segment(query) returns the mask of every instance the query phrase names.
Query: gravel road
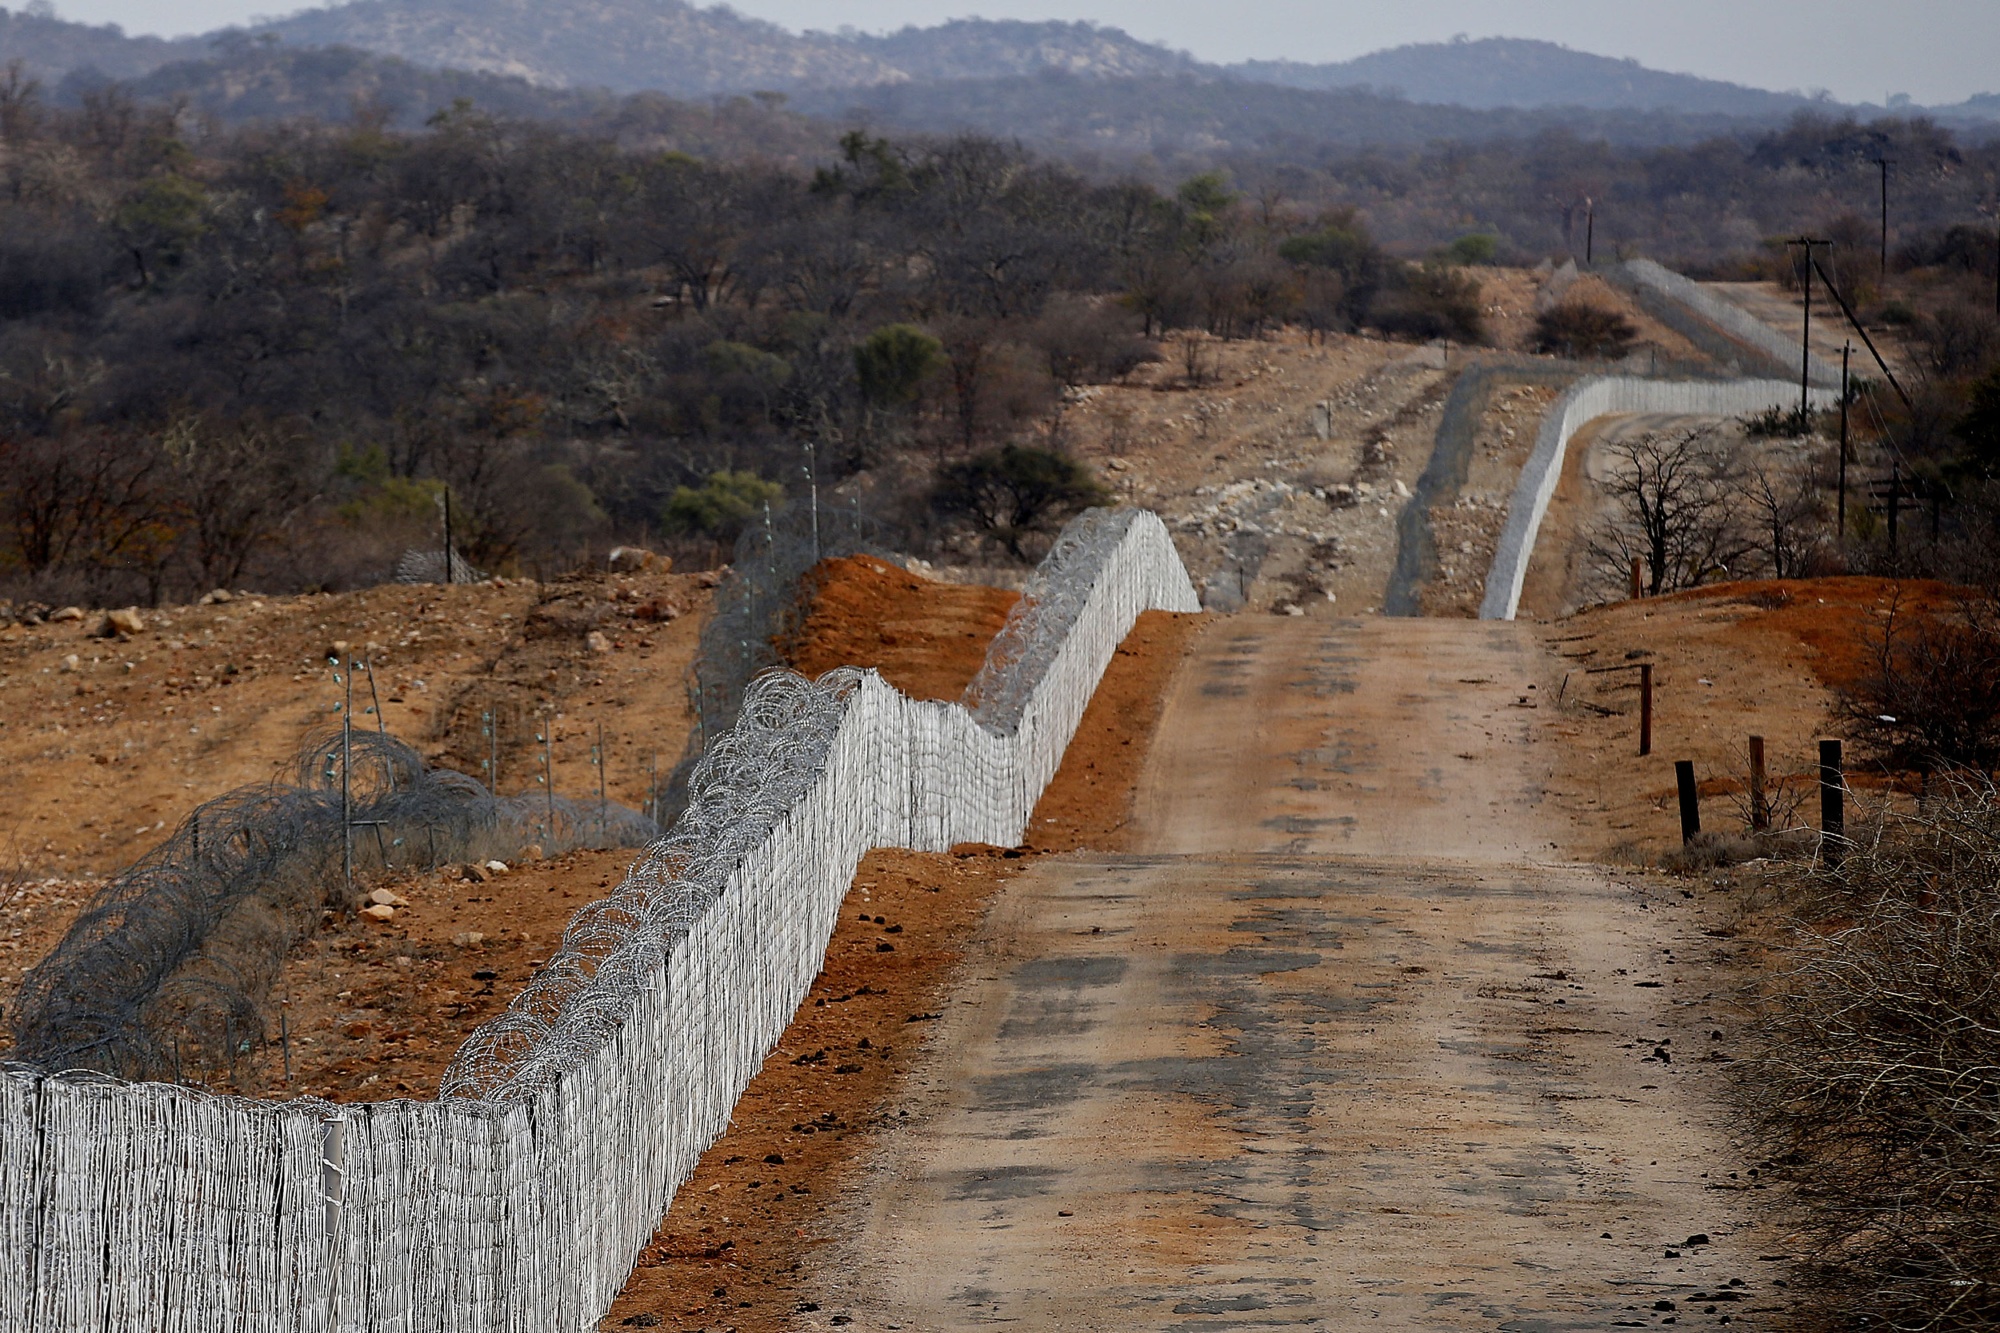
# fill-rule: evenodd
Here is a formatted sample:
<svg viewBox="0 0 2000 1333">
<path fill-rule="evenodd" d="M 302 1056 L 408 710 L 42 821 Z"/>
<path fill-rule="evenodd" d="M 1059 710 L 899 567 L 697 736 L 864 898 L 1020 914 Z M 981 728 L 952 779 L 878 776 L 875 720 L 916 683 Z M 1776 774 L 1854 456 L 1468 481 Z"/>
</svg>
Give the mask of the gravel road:
<svg viewBox="0 0 2000 1333">
<path fill-rule="evenodd" d="M 1046 860 L 1009 885 L 987 922 L 911 1092 L 912 1127 L 896 1136 L 839 1218 L 841 1239 L 816 1260 L 825 1296 L 799 1326 L 945 1330 L 998 1324 L 1057 1329 L 1401 1328 L 1539 1330 L 1766 1323 L 1786 1293 L 1771 1286 L 1782 1241 L 1752 1221 L 1759 1182 L 1733 1149 L 1719 1096 L 1732 1025 L 1678 886 L 1554 860 L 1573 830 L 1540 794 L 1565 759 L 1538 728 L 1553 670 L 1529 627 L 1468 621 L 1239 617 L 1213 625 L 1177 680 L 1141 790 L 1130 850 Z"/>
</svg>

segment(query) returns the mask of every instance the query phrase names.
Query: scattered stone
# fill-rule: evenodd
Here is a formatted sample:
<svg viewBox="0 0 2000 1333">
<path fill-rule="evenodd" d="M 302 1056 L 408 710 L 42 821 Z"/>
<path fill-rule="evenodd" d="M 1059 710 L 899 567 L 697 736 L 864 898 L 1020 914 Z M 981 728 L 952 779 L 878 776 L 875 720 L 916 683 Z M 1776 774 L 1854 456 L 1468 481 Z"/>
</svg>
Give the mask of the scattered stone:
<svg viewBox="0 0 2000 1333">
<path fill-rule="evenodd" d="M 408 955 L 397 955 L 394 960 L 394 965 L 399 969 L 407 970 L 414 966 L 415 960 Z"/>
<path fill-rule="evenodd" d="M 1683 1244 L 1689 1247 L 1711 1245 L 1711 1237 L 1706 1233 L 1696 1233 L 1689 1236 Z"/>
<path fill-rule="evenodd" d="M 681 607 L 673 601 L 663 598 L 653 598 L 640 603 L 631 613 L 636 620 L 661 623 L 670 622 L 678 618 L 682 613 Z"/>
<path fill-rule="evenodd" d="M 586 635 L 585 644 L 587 650 L 593 653 L 608 654 L 614 649 L 611 641 L 603 632 L 593 630 Z"/>
<path fill-rule="evenodd" d="M 610 552 L 607 559 L 607 567 L 613 573 L 627 573 L 650 571 L 663 573 L 670 570 L 672 562 L 670 557 L 661 556 L 645 548 L 621 545 Z"/>
<path fill-rule="evenodd" d="M 467 863 L 457 869 L 461 880 L 473 883 L 485 883 L 491 876 L 482 865 L 475 863 Z"/>
<path fill-rule="evenodd" d="M 370 904 L 392 907 L 404 907 L 409 905 L 406 899 L 387 888 L 376 888 L 369 893 L 367 900 Z"/>
<path fill-rule="evenodd" d="M 74 672 L 80 669 L 80 657 L 76 654 L 68 654 L 61 661 L 61 669 L 66 672 Z"/>
<path fill-rule="evenodd" d="M 204 595 L 200 600 L 199 605 L 205 605 L 228 604 L 234 600 L 234 595 L 226 589 L 217 588 Z"/>
<path fill-rule="evenodd" d="M 76 606 L 66 606 L 51 613 L 48 617 L 49 623 L 67 623 L 80 621 L 85 617 L 82 609 Z"/>
<path fill-rule="evenodd" d="M 543 860 L 544 855 L 543 848 L 538 844 L 531 844 L 521 849 L 517 859 L 517 863 L 525 863 Z"/>
<path fill-rule="evenodd" d="M 503 874 L 508 872 L 509 868 L 506 862 L 495 859 L 484 862 L 481 868 L 495 874 Z"/>
<path fill-rule="evenodd" d="M 377 921 L 387 921 L 394 918 L 396 911 L 394 907 L 378 903 L 362 908 L 361 914 Z"/>
<path fill-rule="evenodd" d="M 483 932 L 477 931 L 466 931 L 455 934 L 452 938 L 452 943 L 461 949 L 473 947 L 483 943 L 485 936 Z"/>
<path fill-rule="evenodd" d="M 334 640 L 328 644 L 324 655 L 329 659 L 338 663 L 346 662 L 351 645 L 347 640 Z"/>
<path fill-rule="evenodd" d="M 108 612 L 99 630 L 100 637 L 129 637 L 143 632 L 145 628 L 144 618 L 135 607 Z"/>
</svg>

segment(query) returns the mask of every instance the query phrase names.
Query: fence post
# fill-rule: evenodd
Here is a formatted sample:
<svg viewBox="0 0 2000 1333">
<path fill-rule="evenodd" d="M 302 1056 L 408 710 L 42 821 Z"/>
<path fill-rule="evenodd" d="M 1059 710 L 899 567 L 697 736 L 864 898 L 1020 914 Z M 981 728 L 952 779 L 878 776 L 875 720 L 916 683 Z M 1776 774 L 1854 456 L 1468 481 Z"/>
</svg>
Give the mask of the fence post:
<svg viewBox="0 0 2000 1333">
<path fill-rule="evenodd" d="M 1822 849 L 1829 861 L 1838 865 L 1845 857 L 1845 843 L 1843 747 L 1839 739 L 1819 741 L 1819 771 L 1821 794 Z"/>
<path fill-rule="evenodd" d="M 1642 758 L 1652 753 L 1653 708 L 1653 666 L 1649 663 L 1640 664 L 1640 725 L 1639 754 Z"/>
<path fill-rule="evenodd" d="M 1693 762 L 1689 760 L 1681 760 L 1675 764 L 1683 842 L 1690 845 L 1700 833 L 1699 801 Z"/>
<path fill-rule="evenodd" d="M 1764 737 L 1754 735 L 1749 738 L 1751 820 L 1752 829 L 1756 832 L 1768 831 L 1770 824 L 1770 810 L 1766 794 L 1766 750 Z"/>
<path fill-rule="evenodd" d="M 341 1288 L 343 1271 L 342 1223 L 345 1207 L 347 1154 L 346 1149 L 346 1122 L 338 1117 L 321 1122 L 321 1189 L 324 1206 L 323 1229 L 328 1246 L 330 1283 L 328 1294 L 330 1323 L 337 1330 L 342 1322 Z"/>
<path fill-rule="evenodd" d="M 1643 562 L 1640 556 L 1631 556 L 1630 567 L 1630 598 L 1634 600 L 1642 599 L 1644 593 L 1644 589 L 1642 573 L 1643 569 Z"/>
</svg>

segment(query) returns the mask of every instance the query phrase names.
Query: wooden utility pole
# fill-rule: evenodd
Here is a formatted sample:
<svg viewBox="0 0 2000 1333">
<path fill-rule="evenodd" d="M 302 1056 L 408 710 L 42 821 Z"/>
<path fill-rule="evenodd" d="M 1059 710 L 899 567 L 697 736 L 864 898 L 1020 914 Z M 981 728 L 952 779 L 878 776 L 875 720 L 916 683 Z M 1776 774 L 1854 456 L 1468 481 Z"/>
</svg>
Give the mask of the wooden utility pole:
<svg viewBox="0 0 2000 1333">
<path fill-rule="evenodd" d="M 1897 553 L 1901 486 L 1900 481 L 1900 460 L 1892 460 L 1892 473 L 1888 501 L 1888 538 L 1891 555 L 1893 559 Z"/>
<path fill-rule="evenodd" d="M 1845 340 L 1843 346 L 1839 449 L 1837 517 L 1836 535 L 1837 541 L 1845 541 L 1849 455 L 1850 451 L 1849 426 L 1850 373 L 1851 340 Z"/>
<path fill-rule="evenodd" d="M 1809 388 L 1810 384 L 1810 331 L 1812 308 L 1812 285 L 1814 270 L 1813 247 L 1819 245 L 1831 246 L 1831 241 L 1802 235 L 1787 243 L 1804 246 L 1805 255 L 1802 277 L 1802 288 L 1804 300 L 1804 312 L 1802 329 L 1800 417 L 1804 418 L 1810 410 Z"/>
<path fill-rule="evenodd" d="M 1878 165 L 1881 175 L 1880 277 L 1886 281 L 1887 265 L 1888 207 L 1889 204 L 1888 187 L 1889 167 L 1895 163 L 1893 159 L 1877 158 L 1872 160 Z"/>
<path fill-rule="evenodd" d="M 1632 600 L 1638 600 L 1644 596 L 1643 564 L 1642 556 L 1633 555 L 1630 562 L 1630 596 Z"/>
<path fill-rule="evenodd" d="M 1586 268 L 1594 265 L 1594 199 L 1586 198 L 1587 217 Z"/>
</svg>

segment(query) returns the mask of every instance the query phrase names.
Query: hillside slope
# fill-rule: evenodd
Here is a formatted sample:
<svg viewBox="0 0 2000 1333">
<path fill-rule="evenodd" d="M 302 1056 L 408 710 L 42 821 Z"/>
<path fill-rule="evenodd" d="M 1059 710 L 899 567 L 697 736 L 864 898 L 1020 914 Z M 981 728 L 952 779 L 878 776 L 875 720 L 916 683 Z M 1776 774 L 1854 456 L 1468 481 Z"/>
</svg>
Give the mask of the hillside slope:
<svg viewBox="0 0 2000 1333">
<path fill-rule="evenodd" d="M 1806 98 L 1706 78 L 1651 69 L 1636 62 L 1581 52 L 1547 41 L 1493 38 L 1475 41 L 1411 44 L 1332 64 L 1267 61 L 1245 62 L 1231 71 L 1246 80 L 1317 89 L 1364 87 L 1397 92 L 1413 101 L 1487 108 L 1574 106 L 1599 109 L 1669 109 L 1690 113 L 1764 117 L 1784 114 L 1811 104 Z"/>
<path fill-rule="evenodd" d="M 400 57 L 415 64 L 508 74 L 551 86 L 601 86 L 617 91 L 657 90 L 680 95 L 884 82 L 906 77 L 894 67 L 850 43 L 826 36 L 795 36 L 772 24 L 740 16 L 726 8 L 700 9 L 679 0 L 584 0 L 564 6 L 557 22 L 546 7 L 523 0 L 358 0 L 347 5 L 306 11 L 256 29 L 297 45 L 347 45 Z"/>
</svg>

